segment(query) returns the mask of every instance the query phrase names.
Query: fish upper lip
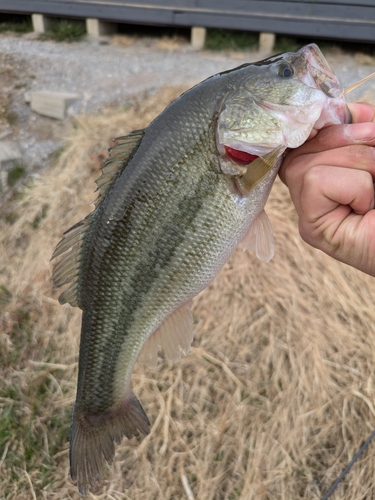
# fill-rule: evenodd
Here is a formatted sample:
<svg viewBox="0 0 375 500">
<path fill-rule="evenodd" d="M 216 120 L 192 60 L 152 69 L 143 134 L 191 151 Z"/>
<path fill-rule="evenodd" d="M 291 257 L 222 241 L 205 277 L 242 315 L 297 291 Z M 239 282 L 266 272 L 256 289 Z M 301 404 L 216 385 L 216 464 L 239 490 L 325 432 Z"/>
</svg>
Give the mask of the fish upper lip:
<svg viewBox="0 0 375 500">
<path fill-rule="evenodd" d="M 301 49 L 306 59 L 308 73 L 311 75 L 317 89 L 321 90 L 326 96 L 333 98 L 341 98 L 344 94 L 344 90 L 337 77 L 328 64 L 324 56 L 316 44 L 309 44 Z"/>
</svg>

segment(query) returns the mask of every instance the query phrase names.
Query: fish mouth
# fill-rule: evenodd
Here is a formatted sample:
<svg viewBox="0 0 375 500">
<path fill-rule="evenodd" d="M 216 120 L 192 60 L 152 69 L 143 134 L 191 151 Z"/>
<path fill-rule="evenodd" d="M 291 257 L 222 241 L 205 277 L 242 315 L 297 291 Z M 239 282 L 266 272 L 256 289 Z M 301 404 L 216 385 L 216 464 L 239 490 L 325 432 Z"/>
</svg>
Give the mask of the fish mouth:
<svg viewBox="0 0 375 500">
<path fill-rule="evenodd" d="M 326 105 L 320 118 L 314 128 L 320 129 L 320 123 L 325 121 L 329 115 L 336 123 L 351 123 L 351 114 L 345 100 L 344 93 L 344 89 L 317 45 L 313 43 L 300 48 L 294 60 L 294 64 L 300 67 L 301 81 L 307 85 L 315 88 L 323 92 L 328 98 Z"/>
<path fill-rule="evenodd" d="M 334 98 L 342 98 L 344 95 L 344 90 L 335 74 L 333 72 L 324 56 L 316 44 L 310 44 L 300 49 L 299 56 L 303 55 L 302 59 L 300 56 L 299 62 L 295 61 L 297 65 L 305 64 L 305 72 L 300 72 L 310 75 L 309 82 L 303 82 L 308 85 L 313 86 L 323 92 L 327 97 Z"/>
</svg>

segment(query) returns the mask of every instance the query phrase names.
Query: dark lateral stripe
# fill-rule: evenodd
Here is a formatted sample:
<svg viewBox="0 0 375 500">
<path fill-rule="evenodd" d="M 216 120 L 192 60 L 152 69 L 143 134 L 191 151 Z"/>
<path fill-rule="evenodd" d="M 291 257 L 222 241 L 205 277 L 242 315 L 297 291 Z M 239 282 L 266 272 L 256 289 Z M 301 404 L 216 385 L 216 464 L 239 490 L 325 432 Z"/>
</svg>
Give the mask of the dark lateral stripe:
<svg viewBox="0 0 375 500">
<path fill-rule="evenodd" d="M 97 311 L 98 307 L 106 308 L 106 304 L 99 300 L 95 300 L 96 305 L 90 315 L 92 320 L 91 327 L 95 331 L 94 336 L 101 335 L 100 343 L 106 347 L 101 349 L 98 345 L 92 346 L 92 351 L 86 360 L 90 362 L 91 367 L 87 373 L 91 372 L 105 390 L 99 390 L 97 399 L 87 395 L 87 403 L 93 411 L 99 411 L 103 408 L 108 408 L 113 402 L 112 396 L 115 382 L 115 373 L 126 335 L 131 331 L 134 320 L 133 314 L 141 304 L 144 297 L 148 295 L 151 289 L 171 264 L 204 205 L 204 200 L 213 194 L 216 188 L 215 183 L 219 181 L 217 174 L 201 171 L 201 176 L 190 185 L 187 194 L 181 200 L 176 199 L 175 211 L 171 214 L 151 212 L 151 220 L 142 222 L 143 227 L 155 223 L 155 217 L 161 217 L 170 216 L 164 221 L 159 221 L 158 233 L 159 235 L 150 251 L 142 254 L 142 257 L 134 267 L 127 270 L 132 276 L 129 286 L 124 290 L 118 290 L 118 297 L 112 297 L 117 304 L 122 304 L 121 313 L 118 319 L 110 324 L 108 320 L 109 310 Z M 131 206 L 129 206 L 125 217 L 116 227 L 113 234 L 111 259 L 101 270 L 102 275 L 98 282 L 98 289 L 102 290 L 107 287 L 113 261 L 119 261 L 124 258 L 121 254 L 121 243 L 125 239 L 131 225 Z M 98 323 L 107 324 L 106 331 L 98 331 Z M 109 304 L 109 308 L 114 314 L 113 304 Z M 103 297 L 102 301 L 107 302 L 107 297 Z M 96 366 L 91 363 L 94 357 Z"/>
</svg>

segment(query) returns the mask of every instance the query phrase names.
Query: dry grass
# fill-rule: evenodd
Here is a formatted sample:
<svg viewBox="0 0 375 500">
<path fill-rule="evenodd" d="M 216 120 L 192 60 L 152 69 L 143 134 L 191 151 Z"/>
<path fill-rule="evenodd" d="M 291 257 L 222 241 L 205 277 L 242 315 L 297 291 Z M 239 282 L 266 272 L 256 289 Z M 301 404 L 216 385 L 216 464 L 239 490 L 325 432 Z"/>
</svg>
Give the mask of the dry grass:
<svg viewBox="0 0 375 500">
<path fill-rule="evenodd" d="M 124 440 L 102 488 L 90 499 L 172 500 L 319 499 L 375 426 L 374 392 L 375 388 L 375 309 L 373 303 L 374 280 L 306 246 L 297 235 L 296 218 L 285 187 L 277 182 L 267 207 L 275 231 L 276 256 L 269 265 L 238 249 L 212 284 L 195 301 L 195 340 L 190 354 L 173 368 L 161 363 L 156 372 L 137 367 L 133 377 L 133 388 L 153 423 L 151 435 L 142 440 Z M 51 169 L 38 179 L 13 209 L 18 219 L 11 224 L 2 221 L 0 247 L 0 365 L 0 499 L 79 499 L 78 493 L 68 478 L 68 442 L 70 413 L 76 387 L 80 310 L 58 304 L 51 286 L 50 256 L 63 231 L 87 213 L 97 173 L 91 172 L 97 155 L 106 148 L 108 138 L 147 124 L 181 89 L 166 90 L 157 96 L 145 99 L 124 112 L 80 119 L 62 154 Z M 375 490 L 375 447 L 373 443 L 333 495 L 336 499 L 369 499 Z"/>
</svg>

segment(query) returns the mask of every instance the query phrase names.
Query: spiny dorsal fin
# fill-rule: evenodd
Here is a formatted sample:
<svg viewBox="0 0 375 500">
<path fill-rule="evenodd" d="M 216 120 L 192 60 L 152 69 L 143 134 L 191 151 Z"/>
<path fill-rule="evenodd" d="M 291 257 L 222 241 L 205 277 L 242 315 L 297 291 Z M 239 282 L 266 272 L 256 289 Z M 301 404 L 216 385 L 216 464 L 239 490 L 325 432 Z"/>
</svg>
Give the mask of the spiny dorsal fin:
<svg viewBox="0 0 375 500">
<path fill-rule="evenodd" d="M 97 208 L 100 205 L 106 194 L 111 188 L 118 177 L 122 172 L 138 148 L 144 135 L 144 129 L 138 129 L 140 130 L 135 130 L 128 134 L 114 139 L 118 143 L 108 150 L 111 152 L 109 157 L 105 162 L 102 168 L 102 175 L 96 180 L 98 197 L 94 203 Z"/>
<path fill-rule="evenodd" d="M 98 197 L 95 203 L 96 208 L 84 219 L 73 226 L 64 233 L 64 237 L 58 244 L 52 256 L 51 260 L 65 253 L 65 254 L 55 267 L 53 271 L 53 278 L 54 288 L 58 288 L 65 284 L 70 283 L 69 287 L 63 291 L 59 298 L 61 304 L 68 303 L 74 306 L 79 306 L 78 293 L 80 268 L 85 237 L 98 208 L 113 185 L 116 180 L 123 171 L 137 150 L 144 135 L 144 130 L 136 130 L 126 135 L 116 138 L 117 144 L 113 147 L 109 149 L 110 155 L 102 167 L 102 174 L 96 182 L 97 184 Z"/>
</svg>

